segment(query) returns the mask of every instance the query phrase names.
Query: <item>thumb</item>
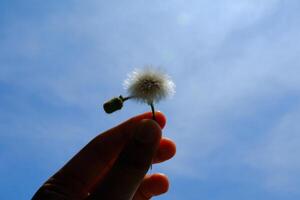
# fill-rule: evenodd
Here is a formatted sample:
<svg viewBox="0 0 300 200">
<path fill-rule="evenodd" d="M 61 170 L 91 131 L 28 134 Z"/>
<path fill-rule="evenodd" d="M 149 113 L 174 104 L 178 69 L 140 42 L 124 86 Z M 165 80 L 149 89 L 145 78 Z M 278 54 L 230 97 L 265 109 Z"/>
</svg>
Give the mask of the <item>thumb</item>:
<svg viewBox="0 0 300 200">
<path fill-rule="evenodd" d="M 159 144 L 161 137 L 161 130 L 159 125 L 155 121 L 151 120 L 141 120 L 138 125 L 131 141 L 126 145 L 109 173 L 102 183 L 98 186 L 90 196 L 89 199 L 99 199 L 122 200 L 128 200 L 132 198 L 148 170 L 152 162 L 154 156 Z"/>
</svg>

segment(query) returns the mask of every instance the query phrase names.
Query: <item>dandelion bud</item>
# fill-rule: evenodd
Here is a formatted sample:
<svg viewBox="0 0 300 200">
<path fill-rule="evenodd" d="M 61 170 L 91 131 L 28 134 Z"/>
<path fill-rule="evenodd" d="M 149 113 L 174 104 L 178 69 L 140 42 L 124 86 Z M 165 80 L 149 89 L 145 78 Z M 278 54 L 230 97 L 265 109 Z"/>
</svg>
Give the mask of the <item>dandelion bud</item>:
<svg viewBox="0 0 300 200">
<path fill-rule="evenodd" d="M 123 106 L 123 100 L 122 96 L 113 98 L 110 100 L 104 103 L 103 107 L 105 111 L 105 112 L 109 114 L 121 109 Z"/>
</svg>

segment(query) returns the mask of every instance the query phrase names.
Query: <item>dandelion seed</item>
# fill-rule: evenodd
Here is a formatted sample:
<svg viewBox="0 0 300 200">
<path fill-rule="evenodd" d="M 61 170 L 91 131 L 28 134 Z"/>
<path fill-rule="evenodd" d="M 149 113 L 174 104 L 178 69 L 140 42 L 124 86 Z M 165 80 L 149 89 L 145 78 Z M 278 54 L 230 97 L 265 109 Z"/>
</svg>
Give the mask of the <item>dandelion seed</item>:
<svg viewBox="0 0 300 200">
<path fill-rule="evenodd" d="M 104 104 L 104 109 L 107 113 L 111 113 L 117 110 L 120 110 L 123 106 L 123 102 L 129 99 L 133 99 L 142 102 L 146 103 L 151 106 L 152 113 L 153 115 L 153 119 L 155 119 L 155 113 L 154 104 L 167 97 L 172 96 L 175 92 L 175 85 L 168 75 L 157 69 L 150 67 L 143 69 L 137 69 L 128 75 L 128 78 L 124 82 L 125 90 L 126 88 L 130 96 L 125 98 L 121 96 L 112 99 Z"/>
<path fill-rule="evenodd" d="M 175 90 L 175 85 L 172 81 L 168 75 L 156 69 L 147 67 L 149 68 L 141 70 L 137 69 L 132 72 L 124 82 L 124 86 L 128 91 L 129 95 L 135 99 L 149 104 L 156 103 L 165 98 L 174 94 Z"/>
</svg>

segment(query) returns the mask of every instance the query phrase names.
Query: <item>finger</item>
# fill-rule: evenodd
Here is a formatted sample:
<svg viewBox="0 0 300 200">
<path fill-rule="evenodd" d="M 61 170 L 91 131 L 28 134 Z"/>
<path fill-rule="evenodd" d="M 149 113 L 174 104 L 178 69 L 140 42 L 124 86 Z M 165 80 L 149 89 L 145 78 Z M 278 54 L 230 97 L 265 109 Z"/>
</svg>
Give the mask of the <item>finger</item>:
<svg viewBox="0 0 300 200">
<path fill-rule="evenodd" d="M 152 175 L 146 176 L 140 186 L 133 199 L 134 200 L 147 200 L 154 196 L 160 195 L 167 192 L 169 187 L 169 182 L 167 176 L 163 174 L 154 174 Z"/>
<path fill-rule="evenodd" d="M 137 131 L 135 133 L 133 138 L 124 149 L 120 155 L 118 159 L 109 173 L 103 182 L 96 189 L 91 195 L 89 199 L 98 199 L 125 200 L 132 199 L 133 196 L 144 177 L 152 162 L 154 156 L 159 144 L 161 137 L 161 130 L 159 126 L 155 121 L 151 120 L 143 120 L 139 122 Z"/>
<path fill-rule="evenodd" d="M 139 121 L 146 119 L 152 119 L 152 113 L 149 112 L 132 118 L 121 124 L 99 135 L 88 144 L 76 155 L 60 170 L 51 178 L 46 182 L 38 192 L 41 193 L 46 190 L 52 191 L 56 191 L 67 196 L 73 194 L 79 198 L 85 197 L 92 187 L 104 177 L 115 161 L 121 151 L 131 138 L 137 127 Z M 165 126 L 166 120 L 165 116 L 161 112 L 156 112 L 156 121 L 162 129 Z"/>
<path fill-rule="evenodd" d="M 163 137 L 160 141 L 159 147 L 153 160 L 153 163 L 158 163 L 163 162 L 170 159 L 171 158 L 175 155 L 176 151 L 176 146 L 174 142 L 170 139 Z"/>
</svg>

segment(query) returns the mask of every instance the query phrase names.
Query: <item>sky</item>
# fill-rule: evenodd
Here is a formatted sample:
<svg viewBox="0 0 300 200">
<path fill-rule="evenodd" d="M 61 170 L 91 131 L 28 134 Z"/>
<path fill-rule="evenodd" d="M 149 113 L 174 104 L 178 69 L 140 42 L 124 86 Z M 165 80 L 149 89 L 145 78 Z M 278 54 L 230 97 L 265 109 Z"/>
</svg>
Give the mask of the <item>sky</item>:
<svg viewBox="0 0 300 200">
<path fill-rule="evenodd" d="M 154 166 L 151 173 L 160 172 L 167 174 L 171 183 L 169 192 L 155 199 L 190 200 L 239 200 L 294 200 L 300 198 L 300 57 L 300 12 L 300 2 L 295 0 L 284 1 L 280 0 L 183 0 L 151 1 L 139 0 L 115 1 L 89 0 L 41 1 L 1 0 L 0 6 L 0 199 L 29 199 L 45 180 L 54 173 L 89 141 L 98 134 L 133 116 L 150 110 L 148 106 L 129 101 L 121 111 L 107 116 L 102 109 L 102 103 L 111 97 L 126 93 L 121 83 L 133 69 L 151 65 L 161 68 L 171 76 L 176 85 L 176 95 L 155 106 L 167 116 L 167 125 L 163 133 L 177 143 L 177 154 L 172 160 Z"/>
</svg>

